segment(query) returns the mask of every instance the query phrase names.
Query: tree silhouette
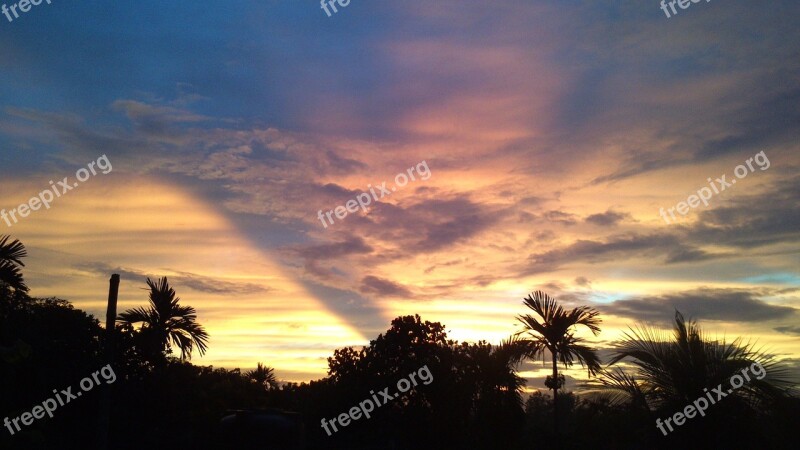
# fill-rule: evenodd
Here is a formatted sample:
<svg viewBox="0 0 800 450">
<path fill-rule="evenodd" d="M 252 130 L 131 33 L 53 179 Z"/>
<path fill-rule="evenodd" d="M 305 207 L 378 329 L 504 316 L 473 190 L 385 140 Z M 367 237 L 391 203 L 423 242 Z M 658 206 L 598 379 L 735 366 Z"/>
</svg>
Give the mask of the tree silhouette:
<svg viewBox="0 0 800 450">
<path fill-rule="evenodd" d="M 528 348 L 527 341 L 513 334 L 511 337 L 494 346 L 483 341 L 474 344 L 462 343 L 461 348 L 469 358 L 471 369 L 475 371 L 471 378 L 478 383 L 474 388 L 479 400 L 492 403 L 503 408 L 510 407 L 517 407 L 522 408 L 524 403 L 521 393 L 526 383 L 525 378 L 519 376 L 516 371 L 517 367 L 526 357 Z"/>
<path fill-rule="evenodd" d="M 28 288 L 25 283 L 21 272 L 21 268 L 24 264 L 21 259 L 27 256 L 26 250 L 23 244 L 18 240 L 14 240 L 9 243 L 10 236 L 5 235 L 0 238 L 0 283 L 4 284 L 16 291 L 27 292 Z"/>
<path fill-rule="evenodd" d="M 30 301 L 28 294 L 28 288 L 24 281 L 21 269 L 24 265 L 22 258 L 26 257 L 27 253 L 23 244 L 18 240 L 9 241 L 10 236 L 6 235 L 0 237 L 0 361 L 16 361 L 29 353 L 30 347 L 13 334 L 11 325 L 15 322 L 11 316 Z"/>
<path fill-rule="evenodd" d="M 704 395 L 706 390 L 721 384 L 728 390 L 730 378 L 756 363 L 764 368 L 765 376 L 760 380 L 754 375 L 742 386 L 731 390 L 726 400 L 741 400 L 743 404 L 755 410 L 763 410 L 770 402 L 787 394 L 794 383 L 787 369 L 776 362 L 773 356 L 755 348 L 753 344 L 738 338 L 730 343 L 706 340 L 701 329 L 695 321 L 686 321 L 682 314 L 676 310 L 673 339 L 647 325 L 641 325 L 631 328 L 617 345 L 611 364 L 625 360 L 635 367 L 634 374 L 627 373 L 619 368 L 605 373 L 599 383 L 620 395 L 614 400 L 626 400 L 645 410 L 666 409 L 680 407 Z"/>
<path fill-rule="evenodd" d="M 461 374 L 459 380 L 463 386 L 461 396 L 467 400 L 464 408 L 470 413 L 466 432 L 469 440 L 462 447 L 486 449 L 491 448 L 513 448 L 524 425 L 525 418 L 522 393 L 526 380 L 517 374 L 517 367 L 525 358 L 527 347 L 519 337 L 514 335 L 497 345 L 493 345 L 483 341 L 475 343 L 461 343 L 457 350 L 464 358 L 456 358 L 456 368 Z"/>
<path fill-rule="evenodd" d="M 148 278 L 147 283 L 150 289 L 149 299 L 150 303 L 149 308 L 139 307 L 124 312 L 116 319 L 126 324 L 143 323 L 140 332 L 145 340 L 161 352 L 170 352 L 172 343 L 181 350 L 181 359 L 191 359 L 191 355 L 196 345 L 201 356 L 206 352 L 209 337 L 208 333 L 197 321 L 196 311 L 193 307 L 180 305 L 180 299 L 173 288 L 169 286 L 167 278 L 165 277 L 155 282 Z"/>
<path fill-rule="evenodd" d="M 592 308 L 583 306 L 567 311 L 548 295 L 542 291 L 536 291 L 525 298 L 522 303 L 535 312 L 538 318 L 528 314 L 517 316 L 524 328 L 517 335 L 526 337 L 523 342 L 527 343 L 527 356 L 532 359 L 544 358 L 544 350 L 549 351 L 552 357 L 552 376 L 548 377 L 546 384 L 553 392 L 554 416 L 554 431 L 558 434 L 558 390 L 563 384 L 563 375 L 559 378 L 558 367 L 559 360 L 566 368 L 572 366 L 575 360 L 588 369 L 590 376 L 599 372 L 601 368 L 599 359 L 595 350 L 584 344 L 585 339 L 574 336 L 576 326 L 582 325 L 590 329 L 595 336 L 600 332 L 599 312 Z"/>
<path fill-rule="evenodd" d="M 278 383 L 273 368 L 266 366 L 259 362 L 256 369 L 244 373 L 244 376 L 262 386 L 267 390 L 278 388 Z"/>
</svg>

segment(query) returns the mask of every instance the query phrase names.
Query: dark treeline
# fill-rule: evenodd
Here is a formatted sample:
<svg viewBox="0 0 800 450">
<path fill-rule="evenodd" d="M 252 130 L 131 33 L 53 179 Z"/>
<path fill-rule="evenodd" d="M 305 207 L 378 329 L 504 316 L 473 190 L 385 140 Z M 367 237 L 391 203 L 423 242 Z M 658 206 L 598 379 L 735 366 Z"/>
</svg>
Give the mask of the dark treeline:
<svg viewBox="0 0 800 450">
<path fill-rule="evenodd" d="M 540 291 L 522 301 L 528 312 L 516 318 L 524 330 L 499 344 L 457 342 L 448 338 L 444 325 L 414 316 L 399 317 L 365 348 L 339 348 L 328 360 L 328 376 L 309 383 L 278 383 L 272 368 L 262 364 L 249 372 L 193 365 L 189 361 L 193 353 L 205 353 L 210 340 L 192 308 L 182 303 L 166 279 L 148 280 L 149 304 L 118 315 L 112 354 L 107 353 L 107 333 L 96 319 L 63 300 L 30 298 L 21 271 L 25 249 L 19 242 L 0 239 L 0 419 L 18 417 L 69 385 L 77 388 L 79 381 L 110 363 L 116 377 L 112 383 L 102 382 L 92 390 L 11 435 L 7 427 L 0 428 L 0 449 L 96 449 L 107 427 L 109 449 L 301 449 L 655 449 L 680 448 L 782 449 L 797 448 L 792 436 L 800 413 L 800 401 L 793 394 L 794 380 L 781 363 L 740 340 L 729 343 L 705 340 L 698 325 L 676 313 L 674 335 L 665 340 L 645 326 L 634 328 L 615 347 L 614 360 L 601 362 L 591 345 L 574 335 L 580 327 L 598 333 L 601 323 L 598 311 L 585 307 L 568 310 Z M 751 380 L 666 436 L 656 426 L 656 420 L 669 418 L 721 383 L 727 391 L 730 378 L 755 363 L 764 368 L 764 378 Z M 432 378 L 375 409 L 369 419 L 362 417 L 328 436 L 320 420 L 336 418 L 386 388 L 397 393 L 397 382 L 426 366 Z M 518 375 L 522 363 L 544 358 L 552 374 L 540 388 L 555 394 L 524 394 L 525 380 Z M 583 366 L 593 381 L 582 386 L 580 393 L 565 392 L 561 370 L 574 364 Z M 269 434 L 290 422 L 295 424 L 290 437 Z"/>
</svg>

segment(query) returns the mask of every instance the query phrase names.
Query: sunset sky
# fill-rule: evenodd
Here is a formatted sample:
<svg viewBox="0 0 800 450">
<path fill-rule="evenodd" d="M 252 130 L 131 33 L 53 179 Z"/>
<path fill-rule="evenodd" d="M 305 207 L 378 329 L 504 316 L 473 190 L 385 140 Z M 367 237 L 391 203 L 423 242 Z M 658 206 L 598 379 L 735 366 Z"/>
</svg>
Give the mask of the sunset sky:
<svg viewBox="0 0 800 450">
<path fill-rule="evenodd" d="M 260 361 L 275 368 L 280 380 L 305 381 L 322 377 L 334 348 L 365 344 L 389 327 L 392 318 L 409 313 L 446 324 L 451 339 L 497 343 L 518 329 L 514 316 L 527 312 L 520 301 L 531 291 L 542 289 L 569 306 L 590 305 L 602 311 L 603 331 L 593 342 L 604 350 L 637 320 L 668 327 L 676 308 L 701 322 L 711 338 L 747 336 L 800 368 L 800 35 L 797 0 L 700 2 L 668 19 L 655 0 L 570 1 L 354 0 L 329 18 L 316 1 L 116 2 L 54 0 L 35 7 L 10 23 L 0 15 L 0 208 L 12 210 L 47 188 L 106 154 L 114 170 L 94 176 L 17 223 L 0 222 L 0 232 L 21 240 L 29 250 L 24 273 L 33 296 L 65 298 L 104 321 L 109 275 L 122 274 L 119 311 L 146 303 L 145 277 L 166 276 L 211 335 L 210 351 L 195 364 L 252 368 Z M 368 206 L 324 228 L 318 216 L 356 197 L 423 162 L 431 171 Z M 724 175 L 736 182 L 669 224 L 660 215 Z M 547 367 L 529 363 L 523 368 L 532 388 L 541 388 Z M 761 152 L 741 179 L 733 170 Z M 567 374 L 584 378 L 579 368 Z"/>
</svg>

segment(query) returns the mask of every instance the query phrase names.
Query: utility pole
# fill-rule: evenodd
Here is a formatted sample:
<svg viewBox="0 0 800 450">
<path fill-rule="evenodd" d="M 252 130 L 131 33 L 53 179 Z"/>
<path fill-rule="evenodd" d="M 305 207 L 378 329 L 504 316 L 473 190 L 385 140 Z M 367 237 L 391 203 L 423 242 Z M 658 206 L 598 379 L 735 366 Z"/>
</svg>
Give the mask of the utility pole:
<svg viewBox="0 0 800 450">
<path fill-rule="evenodd" d="M 110 285 L 109 290 L 105 332 L 106 336 L 105 343 L 105 358 L 112 367 L 115 362 L 116 345 L 115 338 L 115 331 L 116 315 L 120 278 L 120 274 L 113 274 L 110 279 Z M 98 429 L 98 450 L 107 450 L 110 424 L 111 386 L 105 386 L 101 393 Z"/>
</svg>

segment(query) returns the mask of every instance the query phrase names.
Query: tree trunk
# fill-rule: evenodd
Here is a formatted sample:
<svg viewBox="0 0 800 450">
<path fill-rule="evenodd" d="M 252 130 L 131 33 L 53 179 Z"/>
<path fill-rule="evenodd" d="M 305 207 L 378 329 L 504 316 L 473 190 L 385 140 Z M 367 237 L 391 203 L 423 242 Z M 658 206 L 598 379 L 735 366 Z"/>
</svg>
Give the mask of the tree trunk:
<svg viewBox="0 0 800 450">
<path fill-rule="evenodd" d="M 554 351 L 552 351 L 553 382 L 553 397 L 554 419 L 554 432 L 557 440 L 559 430 L 558 397 L 558 390 L 559 384 L 557 366 L 557 353 Z"/>
</svg>

